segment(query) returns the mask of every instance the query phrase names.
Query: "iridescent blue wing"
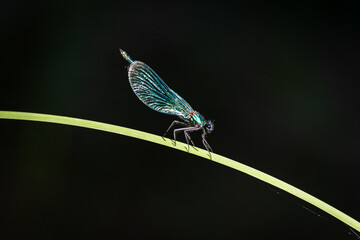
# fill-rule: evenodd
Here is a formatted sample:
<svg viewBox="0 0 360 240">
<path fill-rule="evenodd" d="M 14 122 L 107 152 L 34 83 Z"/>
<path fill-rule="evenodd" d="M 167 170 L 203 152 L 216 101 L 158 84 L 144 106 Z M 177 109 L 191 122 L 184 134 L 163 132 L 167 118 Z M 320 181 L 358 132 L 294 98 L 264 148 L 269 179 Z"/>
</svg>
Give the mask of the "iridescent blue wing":
<svg viewBox="0 0 360 240">
<path fill-rule="evenodd" d="M 186 118 L 190 114 L 194 112 L 191 106 L 181 97 L 175 92 L 166 85 L 165 83 L 149 66 L 142 62 L 138 61 L 133 61 L 129 68 L 128 75 L 131 87 L 139 99 L 146 105 L 152 109 L 159 112 L 167 114 L 172 115 L 180 116 Z"/>
</svg>

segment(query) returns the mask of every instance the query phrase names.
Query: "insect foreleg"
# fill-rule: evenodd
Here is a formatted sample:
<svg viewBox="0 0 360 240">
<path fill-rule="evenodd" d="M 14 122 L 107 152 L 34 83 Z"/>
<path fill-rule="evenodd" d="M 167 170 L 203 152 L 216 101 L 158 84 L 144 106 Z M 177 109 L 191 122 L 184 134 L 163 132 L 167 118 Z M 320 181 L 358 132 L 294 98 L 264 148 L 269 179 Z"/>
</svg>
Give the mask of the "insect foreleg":
<svg viewBox="0 0 360 240">
<path fill-rule="evenodd" d="M 209 152 L 213 152 L 212 148 L 211 147 L 206 140 L 206 134 L 205 130 L 203 130 L 202 139 L 203 144 L 205 147 Z"/>
</svg>

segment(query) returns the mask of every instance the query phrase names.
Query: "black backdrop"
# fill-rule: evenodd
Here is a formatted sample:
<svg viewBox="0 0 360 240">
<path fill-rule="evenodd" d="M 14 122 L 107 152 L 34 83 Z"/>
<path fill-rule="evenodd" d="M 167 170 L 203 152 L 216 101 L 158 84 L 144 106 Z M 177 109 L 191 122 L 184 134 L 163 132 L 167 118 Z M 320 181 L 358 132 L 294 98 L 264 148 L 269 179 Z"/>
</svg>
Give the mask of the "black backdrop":
<svg viewBox="0 0 360 240">
<path fill-rule="evenodd" d="M 183 3 L 165 4 L 160 2 L 80 1 L 72 2 L 6 1 L 1 6 L 1 83 L 0 110 L 37 112 L 76 117 L 120 125 L 161 135 L 174 118 L 153 111 L 139 101 L 130 88 L 125 67 L 127 63 L 118 52 L 118 47 L 126 50 L 133 58 L 147 63 L 178 93 L 207 118 L 216 119 L 215 130 L 208 140 L 215 152 L 249 165 L 288 182 L 321 199 L 360 221 L 359 188 L 360 153 L 359 100 L 360 59 L 358 13 L 355 4 L 337 6 L 294 3 L 284 5 L 236 3 Z M 62 125 L 0 120 L 1 160 L 0 239 L 40 238 L 157 239 L 356 239 L 349 228 L 334 218 L 309 205 L 251 177 L 206 160 L 178 151 L 127 137 Z M 200 136 L 194 134 L 196 145 L 201 146 Z"/>
</svg>

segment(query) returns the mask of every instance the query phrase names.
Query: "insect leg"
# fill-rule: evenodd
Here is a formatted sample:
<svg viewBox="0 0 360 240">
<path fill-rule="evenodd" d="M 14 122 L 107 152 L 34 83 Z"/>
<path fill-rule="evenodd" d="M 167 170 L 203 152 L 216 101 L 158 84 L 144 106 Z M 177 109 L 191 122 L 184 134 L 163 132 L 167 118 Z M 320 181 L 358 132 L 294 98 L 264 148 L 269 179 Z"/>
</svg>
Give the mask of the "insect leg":
<svg viewBox="0 0 360 240">
<path fill-rule="evenodd" d="M 211 147 L 205 139 L 202 140 L 204 145 L 209 152 L 213 152 L 212 148 Z"/>
<path fill-rule="evenodd" d="M 184 131 L 186 141 L 188 145 L 188 149 L 189 147 L 189 139 L 187 135 L 185 134 L 187 134 L 186 131 L 191 131 L 198 130 L 198 128 L 196 127 L 187 127 L 183 128 L 175 129 L 173 133 L 174 134 L 175 146 L 176 144 L 176 134 L 180 131 Z M 191 139 L 190 137 L 190 141 L 193 143 Z"/>
<path fill-rule="evenodd" d="M 189 134 L 187 133 L 192 131 L 184 131 L 185 138 L 189 140 L 191 141 L 189 142 L 191 142 L 194 147 L 195 145 L 192 140 Z"/>
<path fill-rule="evenodd" d="M 187 126 L 187 124 L 183 122 L 177 121 L 179 120 L 174 120 L 168 128 L 163 136 L 164 141 L 165 139 L 164 138 L 168 132 L 173 126 L 177 124 L 178 125 Z"/>
<path fill-rule="evenodd" d="M 214 152 L 213 151 L 211 147 L 206 140 L 206 133 L 204 129 L 203 128 L 202 140 L 203 144 L 208 151 L 210 159 L 212 159 L 211 154 L 210 152 Z"/>
<path fill-rule="evenodd" d="M 195 147 L 195 145 L 192 140 L 189 134 L 189 132 L 197 131 L 201 129 L 202 128 L 194 127 L 193 128 L 188 130 L 184 130 L 184 134 L 186 139 L 188 138 L 191 142 L 194 149 L 197 150 Z M 187 140 L 188 146 L 188 152 L 189 150 L 189 143 Z"/>
</svg>

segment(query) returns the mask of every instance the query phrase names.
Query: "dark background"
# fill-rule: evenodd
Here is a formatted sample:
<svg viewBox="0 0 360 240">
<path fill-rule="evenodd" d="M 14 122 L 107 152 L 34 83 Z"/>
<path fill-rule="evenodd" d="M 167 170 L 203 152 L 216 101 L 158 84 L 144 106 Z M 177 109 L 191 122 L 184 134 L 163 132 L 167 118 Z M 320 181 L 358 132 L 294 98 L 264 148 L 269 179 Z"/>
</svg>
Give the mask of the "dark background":
<svg viewBox="0 0 360 240">
<path fill-rule="evenodd" d="M 147 63 L 178 93 L 207 118 L 216 119 L 215 130 L 208 140 L 214 151 L 277 177 L 321 199 L 360 221 L 359 187 L 360 153 L 359 69 L 360 59 L 358 9 L 355 4 L 328 5 L 301 2 L 282 5 L 221 2 L 185 3 L 166 4 L 161 2 L 79 1 L 68 3 L 61 1 L 4 1 L 1 5 L 1 56 L 0 109 L 44 113 L 76 117 L 119 125 L 162 135 L 174 118 L 151 110 L 140 102 L 130 88 L 125 67 L 127 63 L 118 52 L 118 47 L 126 50 L 133 58 Z M 302 201 L 244 174 L 189 154 L 131 138 L 92 130 L 54 124 L 0 120 L 1 146 L 0 239 L 84 238 L 105 239 L 356 239 L 349 229 L 341 222 Z M 194 134 L 194 141 L 201 147 L 200 135 Z"/>
</svg>

